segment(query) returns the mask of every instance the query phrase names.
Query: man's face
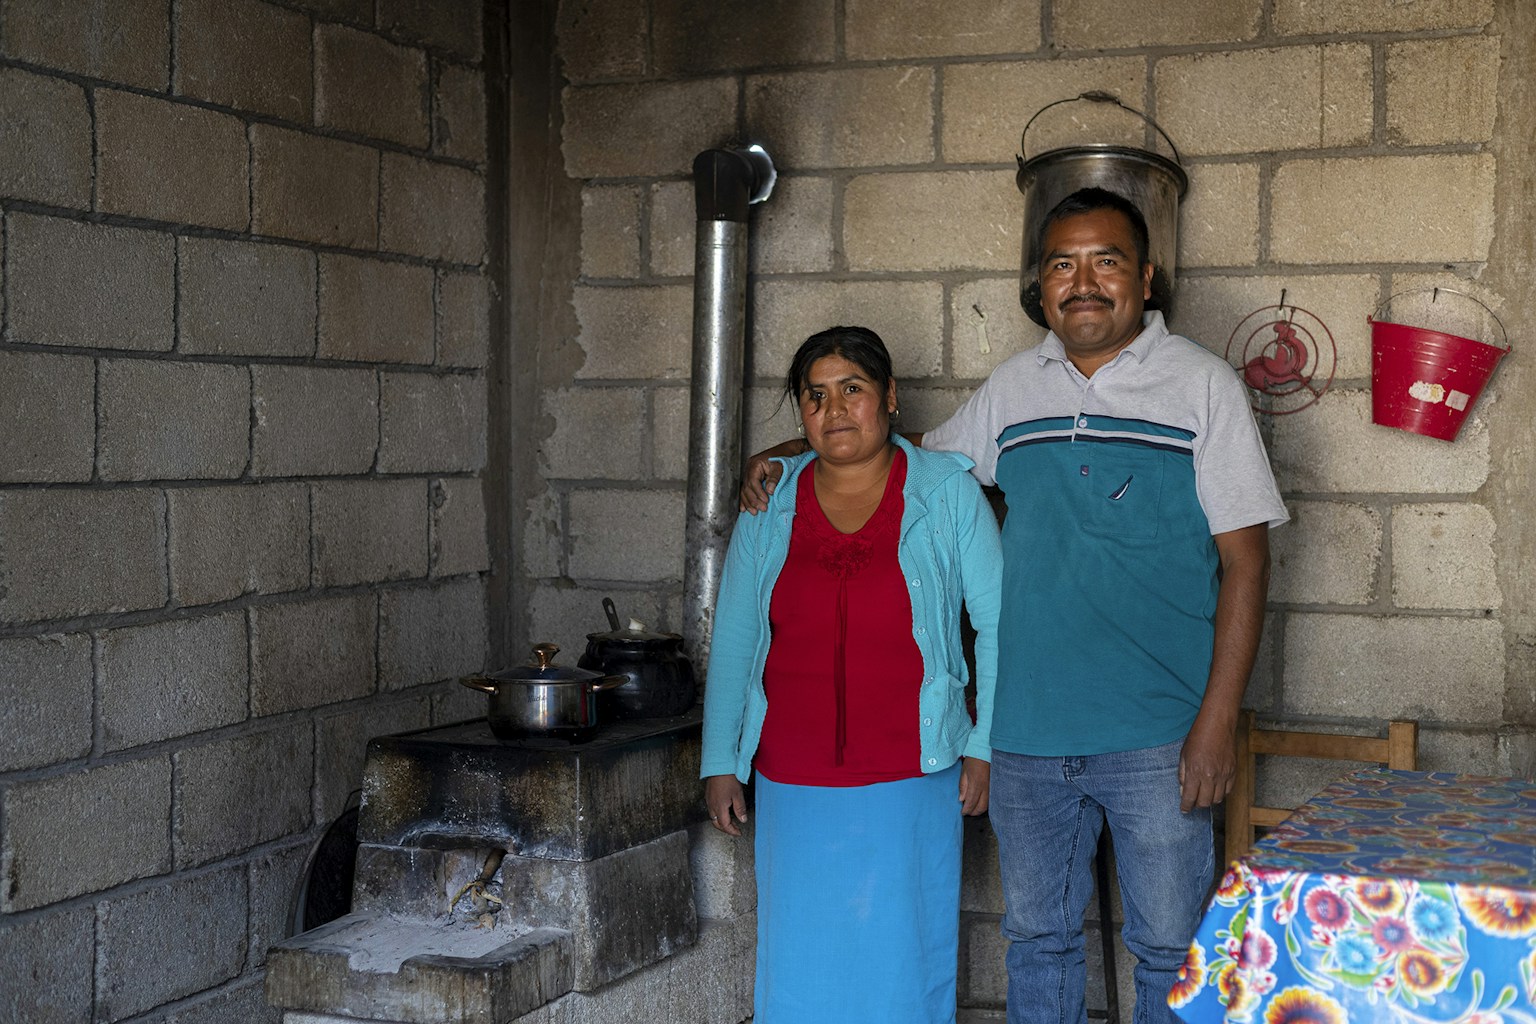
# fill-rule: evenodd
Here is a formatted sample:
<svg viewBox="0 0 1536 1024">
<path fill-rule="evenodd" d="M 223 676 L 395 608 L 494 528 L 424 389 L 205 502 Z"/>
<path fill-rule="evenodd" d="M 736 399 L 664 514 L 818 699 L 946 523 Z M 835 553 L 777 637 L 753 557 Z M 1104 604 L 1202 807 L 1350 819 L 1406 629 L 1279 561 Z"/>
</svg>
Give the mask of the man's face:
<svg viewBox="0 0 1536 1024">
<path fill-rule="evenodd" d="M 1101 209 L 1070 216 L 1051 225 L 1045 234 L 1040 272 L 1041 300 L 1047 323 L 1062 342 L 1069 356 L 1087 373 L 1103 364 L 1141 332 L 1144 303 L 1151 293 L 1152 264 L 1138 268 L 1133 231 L 1128 217 L 1115 209 Z"/>
</svg>

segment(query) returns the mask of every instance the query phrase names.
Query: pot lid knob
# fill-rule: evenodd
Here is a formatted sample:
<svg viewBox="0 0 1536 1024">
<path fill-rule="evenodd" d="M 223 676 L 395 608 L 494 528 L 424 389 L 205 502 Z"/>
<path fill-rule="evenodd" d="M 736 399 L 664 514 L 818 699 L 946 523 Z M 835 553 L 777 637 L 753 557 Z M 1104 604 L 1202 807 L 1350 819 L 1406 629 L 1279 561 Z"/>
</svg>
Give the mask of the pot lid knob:
<svg viewBox="0 0 1536 1024">
<path fill-rule="evenodd" d="M 537 663 L 536 667 L 540 670 L 551 669 L 554 656 L 560 649 L 558 645 L 550 642 L 536 644 L 532 649 Z"/>
</svg>

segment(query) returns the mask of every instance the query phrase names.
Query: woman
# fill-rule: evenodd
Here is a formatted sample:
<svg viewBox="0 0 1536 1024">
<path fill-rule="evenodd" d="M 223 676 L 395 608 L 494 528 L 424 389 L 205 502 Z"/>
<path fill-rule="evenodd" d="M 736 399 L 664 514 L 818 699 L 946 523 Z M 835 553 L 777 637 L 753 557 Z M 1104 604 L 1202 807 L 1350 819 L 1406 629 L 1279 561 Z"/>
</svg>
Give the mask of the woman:
<svg viewBox="0 0 1536 1024">
<path fill-rule="evenodd" d="M 756 768 L 757 933 L 756 1024 L 949 1024 L 955 1020 L 962 815 L 986 811 L 1001 558 L 996 522 L 962 456 L 918 450 L 889 429 L 899 409 L 889 355 L 877 334 L 862 327 L 836 327 L 808 338 L 792 360 L 785 390 L 797 403 L 808 452 L 789 459 L 765 514 L 739 517 L 721 579 L 706 692 L 702 773 L 711 821 L 733 837 L 747 818 L 742 785 Z M 976 717 L 967 712 L 960 621 L 962 600 L 976 631 Z"/>
</svg>

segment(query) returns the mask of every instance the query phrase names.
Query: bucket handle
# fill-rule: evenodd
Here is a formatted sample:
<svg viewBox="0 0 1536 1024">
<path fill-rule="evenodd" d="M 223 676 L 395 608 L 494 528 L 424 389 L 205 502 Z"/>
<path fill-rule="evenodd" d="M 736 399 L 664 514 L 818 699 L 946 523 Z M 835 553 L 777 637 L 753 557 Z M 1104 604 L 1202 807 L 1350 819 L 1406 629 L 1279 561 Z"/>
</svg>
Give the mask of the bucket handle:
<svg viewBox="0 0 1536 1024">
<path fill-rule="evenodd" d="M 1459 296 L 1481 306 L 1498 327 L 1504 341 L 1503 350 L 1507 355 L 1512 349 L 1506 330 L 1501 320 L 1490 307 L 1469 293 L 1443 286 L 1423 286 L 1394 293 L 1378 305 L 1367 318 L 1368 323 L 1376 322 L 1376 315 L 1395 298 L 1425 291 L 1433 291 L 1432 302 L 1436 301 L 1440 291 Z"/>
<path fill-rule="evenodd" d="M 1122 102 L 1117 95 L 1106 91 L 1090 90 L 1075 96 L 1054 101 L 1037 110 L 1026 124 L 1021 136 L 1021 146 L 1022 159 L 1028 159 L 1027 140 L 1028 130 L 1039 116 L 1047 110 L 1059 105 L 1084 100 L 1097 103 L 1110 103 L 1137 116 L 1154 129 L 1168 145 L 1173 154 L 1174 161 L 1182 167 L 1182 162 L 1176 146 L 1168 135 L 1155 120 L 1143 112 Z"/>
</svg>

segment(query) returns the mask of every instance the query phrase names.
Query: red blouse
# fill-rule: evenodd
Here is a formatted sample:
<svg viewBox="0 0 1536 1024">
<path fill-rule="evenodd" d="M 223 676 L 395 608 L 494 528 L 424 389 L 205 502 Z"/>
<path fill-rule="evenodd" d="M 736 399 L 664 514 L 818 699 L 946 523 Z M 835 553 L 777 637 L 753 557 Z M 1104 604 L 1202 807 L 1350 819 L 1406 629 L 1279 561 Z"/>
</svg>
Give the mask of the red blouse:
<svg viewBox="0 0 1536 1024">
<path fill-rule="evenodd" d="M 880 506 L 859 531 L 844 535 L 830 523 L 815 497 L 813 463 L 800 474 L 790 547 L 770 600 L 771 644 L 763 676 L 768 708 L 755 760 L 756 768 L 772 781 L 804 785 L 851 786 L 920 776 L 918 693 L 923 673 L 921 656 L 912 634 L 912 610 L 897 554 L 907 457 L 896 451 Z"/>
</svg>

